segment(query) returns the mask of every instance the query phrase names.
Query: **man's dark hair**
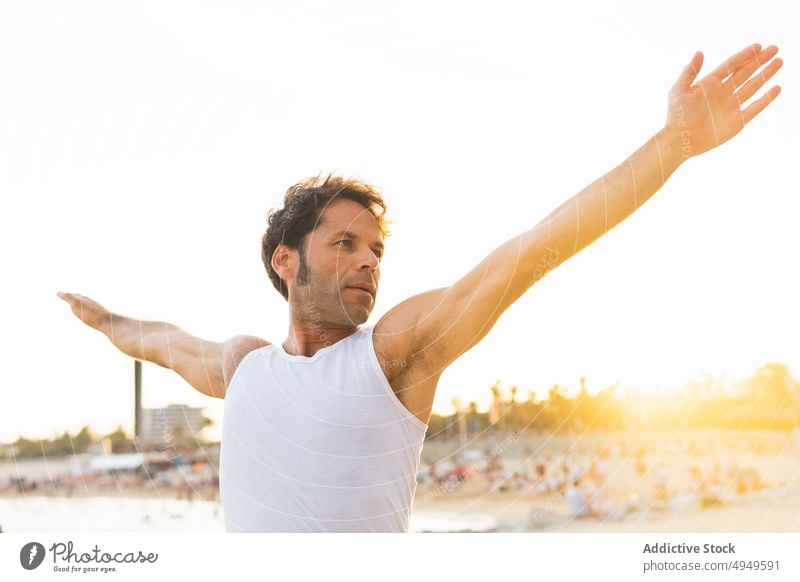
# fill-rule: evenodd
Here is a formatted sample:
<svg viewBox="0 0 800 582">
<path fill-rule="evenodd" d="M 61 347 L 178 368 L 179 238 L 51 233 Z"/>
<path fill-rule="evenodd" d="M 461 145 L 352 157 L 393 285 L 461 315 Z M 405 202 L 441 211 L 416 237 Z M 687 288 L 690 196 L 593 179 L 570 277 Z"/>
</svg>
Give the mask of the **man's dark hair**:
<svg viewBox="0 0 800 582">
<path fill-rule="evenodd" d="M 262 260 L 273 285 L 288 302 L 288 287 L 272 267 L 272 256 L 280 243 L 300 252 L 300 269 L 298 276 L 301 282 L 307 282 L 308 273 L 305 255 L 305 236 L 322 223 L 322 214 L 328 204 L 338 199 L 348 199 L 358 203 L 371 212 L 376 219 L 383 236 L 388 236 L 386 213 L 386 205 L 381 195 L 373 186 L 355 179 L 347 179 L 329 174 L 324 180 L 319 176 L 308 178 L 290 187 L 285 194 L 283 207 L 279 209 L 272 209 L 267 217 L 268 227 L 262 238 Z"/>
</svg>

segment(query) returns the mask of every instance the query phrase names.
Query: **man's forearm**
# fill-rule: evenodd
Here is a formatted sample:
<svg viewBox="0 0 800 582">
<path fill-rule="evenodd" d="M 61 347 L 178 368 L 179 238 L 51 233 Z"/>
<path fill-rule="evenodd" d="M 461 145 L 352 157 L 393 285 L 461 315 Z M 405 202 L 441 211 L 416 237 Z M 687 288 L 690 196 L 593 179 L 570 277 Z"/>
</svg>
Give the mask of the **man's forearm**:
<svg viewBox="0 0 800 582">
<path fill-rule="evenodd" d="M 658 190 L 685 159 L 681 151 L 679 137 L 666 131 L 660 131 L 622 163 L 563 203 L 523 236 L 527 239 L 526 247 L 534 264 L 545 258 L 547 270 L 554 268 L 593 242 L 640 207 Z"/>
<path fill-rule="evenodd" d="M 106 335 L 115 347 L 124 353 L 139 360 L 152 362 L 164 367 L 169 367 L 171 347 L 183 330 L 175 325 L 159 321 L 144 321 L 131 318 L 109 312 L 98 329 Z"/>
</svg>

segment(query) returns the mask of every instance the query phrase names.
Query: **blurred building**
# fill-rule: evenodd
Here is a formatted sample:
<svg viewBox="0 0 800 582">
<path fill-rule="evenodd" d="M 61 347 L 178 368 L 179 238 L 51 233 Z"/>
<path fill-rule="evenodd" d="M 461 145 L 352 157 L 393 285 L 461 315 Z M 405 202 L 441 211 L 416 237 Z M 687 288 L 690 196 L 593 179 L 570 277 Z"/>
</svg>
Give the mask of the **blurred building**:
<svg viewBox="0 0 800 582">
<path fill-rule="evenodd" d="M 145 447 L 157 447 L 162 448 L 191 443 L 198 439 L 207 421 L 202 413 L 205 408 L 196 408 L 181 404 L 171 404 L 165 408 L 142 409 L 141 441 L 140 446 Z"/>
</svg>

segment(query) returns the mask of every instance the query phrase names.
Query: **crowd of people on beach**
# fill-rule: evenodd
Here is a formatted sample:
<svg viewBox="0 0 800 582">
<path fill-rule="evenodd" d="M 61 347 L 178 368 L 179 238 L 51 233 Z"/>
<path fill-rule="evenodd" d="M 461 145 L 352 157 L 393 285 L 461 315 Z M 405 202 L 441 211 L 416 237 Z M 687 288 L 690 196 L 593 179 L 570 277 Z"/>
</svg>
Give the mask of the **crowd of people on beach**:
<svg viewBox="0 0 800 582">
<path fill-rule="evenodd" d="M 492 495 L 510 492 L 517 496 L 557 496 L 562 499 L 567 513 L 573 518 L 623 519 L 626 514 L 645 509 L 666 510 L 679 501 L 694 503 L 702 509 L 723 506 L 734 498 L 768 488 L 758 470 L 750 466 L 743 466 L 731 455 L 722 459 L 700 454 L 687 444 L 688 451 L 697 452 L 678 468 L 664 461 L 662 455 L 641 446 L 622 451 L 620 447 L 598 447 L 593 451 L 576 451 L 574 447 L 566 447 L 557 454 L 547 451 L 521 455 L 484 447 L 478 456 L 475 448 L 461 447 L 458 452 L 438 461 L 429 462 L 421 468 L 417 476 L 423 498 L 467 492 L 474 495 Z M 617 471 L 620 464 L 627 461 L 633 462 L 635 480 L 626 484 L 627 492 L 618 485 L 612 490 L 609 486 L 612 468 Z M 532 447 L 526 447 L 525 453 L 530 453 Z"/>
<path fill-rule="evenodd" d="M 609 474 L 609 464 L 604 454 L 593 459 L 586 464 L 580 462 L 575 454 L 566 453 L 557 462 L 552 453 L 548 452 L 528 457 L 524 462 L 503 458 L 502 454 L 494 454 L 487 448 L 479 462 L 446 461 L 430 463 L 419 472 L 417 480 L 429 492 L 446 494 L 464 489 L 470 480 L 477 484 L 472 492 L 480 494 L 499 494 L 510 492 L 526 495 L 545 495 L 554 494 L 563 496 L 568 505 L 570 513 L 573 517 L 602 516 L 611 511 L 611 504 L 606 498 L 604 486 Z"/>
<path fill-rule="evenodd" d="M 219 501 L 219 478 L 217 472 L 210 463 L 195 463 L 157 469 L 140 467 L 136 469 L 97 471 L 81 474 L 61 474 L 50 477 L 29 478 L 21 477 L 0 478 L 0 497 L 24 496 L 81 497 L 104 496 L 122 496 L 135 497 L 152 495 L 190 500 L 197 499 Z"/>
</svg>

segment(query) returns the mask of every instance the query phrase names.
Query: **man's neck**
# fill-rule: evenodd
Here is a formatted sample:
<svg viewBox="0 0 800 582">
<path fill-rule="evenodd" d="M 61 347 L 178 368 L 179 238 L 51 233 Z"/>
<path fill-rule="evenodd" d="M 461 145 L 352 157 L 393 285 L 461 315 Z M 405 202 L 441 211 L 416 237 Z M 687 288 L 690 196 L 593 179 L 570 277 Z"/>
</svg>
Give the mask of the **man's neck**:
<svg viewBox="0 0 800 582">
<path fill-rule="evenodd" d="M 357 332 L 359 328 L 355 325 L 344 327 L 327 327 L 321 322 L 302 323 L 290 322 L 289 331 L 286 339 L 283 343 L 283 347 L 288 354 L 295 355 L 301 355 L 307 357 L 313 356 L 318 350 L 330 346 L 343 339 Z"/>
</svg>

